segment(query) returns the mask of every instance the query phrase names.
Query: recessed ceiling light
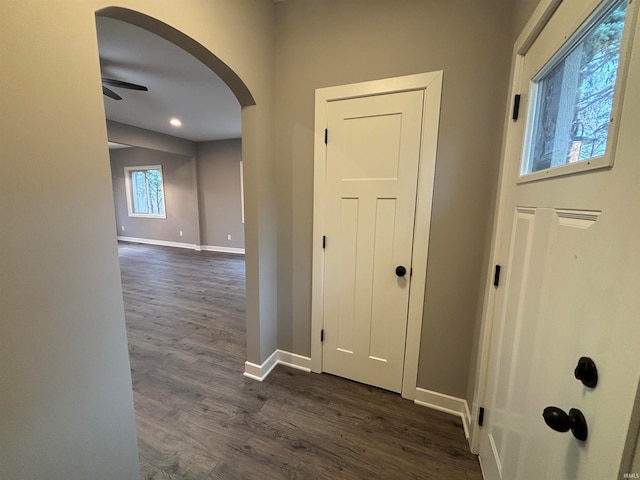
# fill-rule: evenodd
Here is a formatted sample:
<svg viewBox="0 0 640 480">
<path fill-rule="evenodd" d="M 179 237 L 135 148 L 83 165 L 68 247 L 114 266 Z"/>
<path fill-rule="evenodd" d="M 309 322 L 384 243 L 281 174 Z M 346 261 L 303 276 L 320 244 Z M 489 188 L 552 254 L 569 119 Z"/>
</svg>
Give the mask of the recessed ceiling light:
<svg viewBox="0 0 640 480">
<path fill-rule="evenodd" d="M 182 122 L 179 119 L 175 118 L 171 118 L 169 123 L 173 126 L 175 127 L 179 127 L 182 126 Z"/>
</svg>

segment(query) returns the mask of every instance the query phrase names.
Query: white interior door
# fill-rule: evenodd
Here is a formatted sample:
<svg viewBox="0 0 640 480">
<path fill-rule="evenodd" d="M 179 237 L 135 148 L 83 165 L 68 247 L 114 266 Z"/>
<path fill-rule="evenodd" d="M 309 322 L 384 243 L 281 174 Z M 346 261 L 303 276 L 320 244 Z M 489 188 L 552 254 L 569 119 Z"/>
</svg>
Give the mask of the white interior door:
<svg viewBox="0 0 640 480">
<path fill-rule="evenodd" d="M 420 90 L 336 101 L 328 104 L 328 135 L 326 165 L 326 206 L 325 221 L 326 243 L 325 253 L 323 370 L 347 378 L 397 392 L 401 392 L 405 347 L 415 208 L 420 151 L 424 92 Z"/>
<path fill-rule="evenodd" d="M 635 3 L 563 0 L 522 60 L 516 76 L 522 96 L 520 126 L 510 129 L 503 171 L 502 231 L 498 238 L 497 263 L 503 264 L 503 283 L 498 292 L 492 335 L 485 417 L 480 438 L 480 457 L 486 479 L 598 480 L 624 478 L 620 470 L 640 377 L 640 247 L 640 173 L 638 125 L 640 108 L 640 48 L 625 49 L 637 29 Z M 560 433 L 547 426 L 541 413 L 548 406 L 581 410 L 586 420 L 588 435 L 586 441 L 575 439 L 571 432 Z M 573 373 L 582 356 L 592 358 L 598 370 L 598 384 L 593 388 L 585 386 Z M 623 102 L 620 87 L 625 85 L 625 68 L 618 71 L 613 107 L 608 114 L 605 99 L 615 64 L 624 66 L 629 59 Z M 626 12 L 622 51 L 617 61 L 610 55 L 621 10 Z M 574 43 L 567 28 L 600 23 L 606 27 L 597 30 L 579 29 L 583 42 Z M 555 54 L 568 37 L 572 48 L 560 48 L 560 57 Z"/>
</svg>

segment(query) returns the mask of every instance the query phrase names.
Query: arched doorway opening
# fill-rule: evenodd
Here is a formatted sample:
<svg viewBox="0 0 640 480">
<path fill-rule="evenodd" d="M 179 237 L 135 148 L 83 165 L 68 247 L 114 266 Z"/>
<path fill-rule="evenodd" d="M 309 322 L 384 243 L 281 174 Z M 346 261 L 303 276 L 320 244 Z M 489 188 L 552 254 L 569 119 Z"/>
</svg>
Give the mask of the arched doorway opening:
<svg viewBox="0 0 640 480">
<path fill-rule="evenodd" d="M 105 17 L 124 22 L 152 33 L 170 42 L 188 53 L 199 61 L 224 81 L 236 97 L 242 109 L 242 132 L 243 144 L 242 155 L 244 162 L 244 169 L 251 177 L 251 172 L 255 164 L 255 149 L 251 147 L 255 133 L 255 99 L 245 84 L 235 72 L 208 49 L 198 42 L 168 24 L 141 13 L 120 7 L 110 7 L 96 12 L 96 16 Z M 256 283 L 251 280 L 257 276 L 252 273 L 258 271 L 258 265 L 257 253 L 253 256 L 251 248 L 251 242 L 257 243 L 257 214 L 252 216 L 250 202 L 249 201 L 245 223 L 245 238 L 247 242 L 246 254 L 247 296 L 247 357 L 251 359 L 251 350 L 256 351 L 249 346 L 253 338 L 258 340 L 253 342 L 260 348 L 260 334 L 259 313 L 257 308 L 252 309 L 252 298 L 258 297 Z M 253 322 L 249 321 L 250 317 L 256 320 Z"/>
</svg>

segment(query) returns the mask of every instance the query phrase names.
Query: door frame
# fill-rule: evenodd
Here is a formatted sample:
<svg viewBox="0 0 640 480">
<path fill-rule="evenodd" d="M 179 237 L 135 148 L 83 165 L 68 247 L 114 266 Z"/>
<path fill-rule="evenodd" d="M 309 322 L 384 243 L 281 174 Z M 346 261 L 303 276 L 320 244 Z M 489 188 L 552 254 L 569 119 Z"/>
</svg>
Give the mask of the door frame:
<svg viewBox="0 0 640 480">
<path fill-rule="evenodd" d="M 317 89 L 315 93 L 313 231 L 311 347 L 311 371 L 321 374 L 323 359 L 321 333 L 323 326 L 324 304 L 324 256 L 323 241 L 326 195 L 326 155 L 325 132 L 327 125 L 327 108 L 329 102 L 362 97 L 420 90 L 424 92 L 423 111 L 413 243 L 411 262 L 413 270 L 409 290 L 409 302 L 402 385 L 402 397 L 415 401 L 423 314 L 423 310 L 434 182 L 443 74 L 442 70 L 432 72 Z"/>
</svg>

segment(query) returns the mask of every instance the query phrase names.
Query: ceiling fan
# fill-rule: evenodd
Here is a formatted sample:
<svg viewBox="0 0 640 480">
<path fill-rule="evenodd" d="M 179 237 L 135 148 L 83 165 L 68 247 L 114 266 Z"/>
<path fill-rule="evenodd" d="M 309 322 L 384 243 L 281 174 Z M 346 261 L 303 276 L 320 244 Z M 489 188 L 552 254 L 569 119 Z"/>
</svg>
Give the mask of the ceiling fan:
<svg viewBox="0 0 640 480">
<path fill-rule="evenodd" d="M 148 88 L 145 86 L 135 84 L 123 81 L 102 77 L 103 90 L 103 94 L 115 100 L 120 100 L 123 98 L 105 85 L 110 85 L 108 86 L 133 90 L 144 91 L 148 91 Z"/>
</svg>

